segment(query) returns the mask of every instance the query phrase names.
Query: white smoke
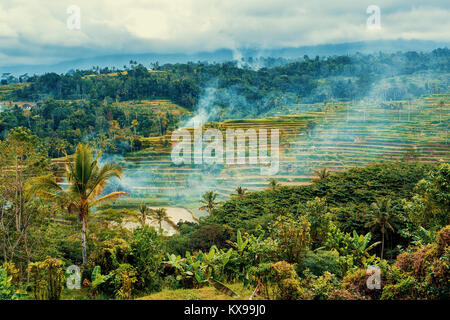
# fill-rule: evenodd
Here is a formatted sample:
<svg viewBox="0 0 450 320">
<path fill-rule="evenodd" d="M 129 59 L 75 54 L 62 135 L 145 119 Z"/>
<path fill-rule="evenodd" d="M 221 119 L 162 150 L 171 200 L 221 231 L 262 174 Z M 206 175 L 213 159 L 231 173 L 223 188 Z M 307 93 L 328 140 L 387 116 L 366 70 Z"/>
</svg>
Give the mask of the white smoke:
<svg viewBox="0 0 450 320">
<path fill-rule="evenodd" d="M 214 104 L 217 89 L 214 87 L 209 87 L 205 89 L 205 93 L 200 98 L 196 108 L 195 115 L 191 118 L 184 124 L 179 129 L 188 128 L 193 128 L 196 124 L 200 123 L 204 124 L 213 119 L 218 115 L 218 108 Z"/>
</svg>

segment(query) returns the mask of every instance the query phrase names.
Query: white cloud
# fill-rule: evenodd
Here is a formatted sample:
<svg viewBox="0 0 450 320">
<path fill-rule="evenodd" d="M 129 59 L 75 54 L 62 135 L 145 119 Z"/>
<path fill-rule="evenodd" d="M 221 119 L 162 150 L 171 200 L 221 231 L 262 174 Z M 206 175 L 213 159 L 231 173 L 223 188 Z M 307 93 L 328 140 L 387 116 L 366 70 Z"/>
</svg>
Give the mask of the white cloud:
<svg viewBox="0 0 450 320">
<path fill-rule="evenodd" d="M 382 29 L 374 32 L 366 28 L 366 7 L 373 3 L 357 1 L 287 0 L 278 1 L 256 0 L 173 0 L 169 1 L 111 0 L 2 0 L 0 7 L 0 41 L 3 64 L 20 60 L 61 59 L 73 58 L 80 50 L 87 54 L 102 54 L 152 52 L 189 52 L 211 50 L 222 48 L 256 47 L 263 48 L 309 45 L 363 40 L 409 38 L 443 41 L 450 41 L 449 1 L 411 1 L 403 0 L 393 1 L 381 0 L 376 3 L 381 9 L 381 19 Z M 76 3 L 81 9 L 81 31 L 70 30 L 66 27 L 67 7 Z"/>
</svg>

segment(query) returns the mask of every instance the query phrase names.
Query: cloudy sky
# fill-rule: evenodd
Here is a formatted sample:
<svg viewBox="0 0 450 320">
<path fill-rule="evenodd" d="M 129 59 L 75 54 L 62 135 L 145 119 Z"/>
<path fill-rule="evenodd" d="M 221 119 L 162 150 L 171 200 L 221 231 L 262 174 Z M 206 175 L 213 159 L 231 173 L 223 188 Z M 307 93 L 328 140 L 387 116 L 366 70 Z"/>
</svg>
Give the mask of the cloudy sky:
<svg viewBox="0 0 450 320">
<path fill-rule="evenodd" d="M 281 0 L 272 1 L 264 0 L 0 0 L 0 65 L 47 64 L 76 58 L 128 53 L 190 53 L 200 51 L 210 51 L 221 48 L 273 48 L 382 39 L 413 39 L 443 41 L 450 41 L 450 0 L 417 1 L 413 0 L 382 1 L 378 0 L 365 1 Z M 368 29 L 366 23 L 368 16 L 366 10 L 369 5 L 377 5 L 381 12 L 381 29 Z M 80 29 L 69 29 L 66 21 L 75 22 L 67 12 L 70 5 L 77 5 L 80 9 Z"/>
</svg>

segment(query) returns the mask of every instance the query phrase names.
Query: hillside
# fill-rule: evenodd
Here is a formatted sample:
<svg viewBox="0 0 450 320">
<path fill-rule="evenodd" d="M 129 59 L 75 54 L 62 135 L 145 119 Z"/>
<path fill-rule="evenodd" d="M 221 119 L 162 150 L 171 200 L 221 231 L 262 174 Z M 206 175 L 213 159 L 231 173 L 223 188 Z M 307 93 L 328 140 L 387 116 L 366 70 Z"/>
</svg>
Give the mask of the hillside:
<svg viewBox="0 0 450 320">
<path fill-rule="evenodd" d="M 211 123 L 204 127 L 213 126 L 223 130 L 236 128 L 247 129 L 279 129 L 281 146 L 280 171 L 274 176 L 264 176 L 260 174 L 260 165 L 216 165 L 212 166 L 186 165 L 174 165 L 171 160 L 170 132 L 164 137 L 146 138 L 142 139 L 143 145 L 147 147 L 137 152 L 129 153 L 119 160 L 124 169 L 125 177 L 120 185 L 131 194 L 131 198 L 121 200 L 114 205 L 121 206 L 133 206 L 142 200 L 155 205 L 174 205 L 196 210 L 198 201 L 204 192 L 212 189 L 219 193 L 222 198 L 227 198 L 238 185 L 252 191 L 264 189 L 267 185 L 270 178 L 274 178 L 282 185 L 308 184 L 315 175 L 314 171 L 325 167 L 332 171 L 340 171 L 376 162 L 386 162 L 400 160 L 414 160 L 433 163 L 450 161 L 450 148 L 448 144 L 448 130 L 450 125 L 449 110 L 449 94 L 440 94 L 410 101 L 386 102 L 382 104 L 351 104 L 331 103 L 314 106 L 325 111 L 260 119 L 231 120 L 220 123 Z M 439 103 L 444 100 L 442 111 Z M 300 104 L 299 109 L 309 107 Z M 186 195 L 185 189 L 191 191 Z"/>
</svg>

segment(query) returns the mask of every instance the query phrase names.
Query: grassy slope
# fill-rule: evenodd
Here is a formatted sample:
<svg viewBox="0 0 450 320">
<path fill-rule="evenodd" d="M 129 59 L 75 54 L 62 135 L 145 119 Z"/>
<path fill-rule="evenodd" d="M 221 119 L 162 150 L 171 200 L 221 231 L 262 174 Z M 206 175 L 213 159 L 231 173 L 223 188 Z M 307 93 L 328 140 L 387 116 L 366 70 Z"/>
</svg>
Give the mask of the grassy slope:
<svg viewBox="0 0 450 320">
<path fill-rule="evenodd" d="M 240 295 L 240 297 L 236 298 L 231 297 L 220 292 L 213 287 L 209 286 L 197 289 L 190 289 L 164 290 L 138 299 L 143 300 L 248 300 L 252 293 L 252 288 L 243 289 L 243 284 L 237 283 L 235 284 L 227 284 L 230 288 Z"/>
<path fill-rule="evenodd" d="M 208 286 L 197 289 L 179 289 L 171 290 L 167 289 L 145 296 L 135 298 L 141 300 L 248 300 L 252 293 L 253 288 L 248 288 L 244 289 L 242 283 L 236 283 L 234 284 L 227 284 L 233 291 L 239 294 L 239 297 L 231 297 L 220 292 L 212 286 Z M 88 299 L 88 290 L 84 287 L 80 290 L 72 290 L 64 289 L 62 295 L 62 300 L 84 300 Z M 95 300 L 103 300 L 108 298 L 101 295 L 96 295 Z"/>
</svg>

